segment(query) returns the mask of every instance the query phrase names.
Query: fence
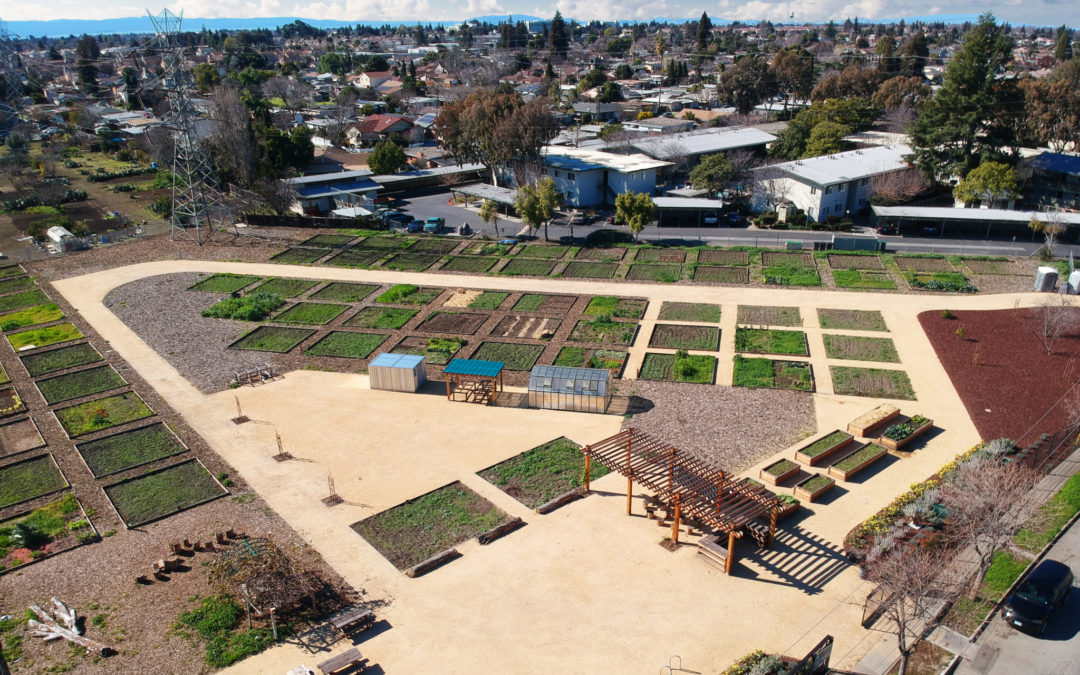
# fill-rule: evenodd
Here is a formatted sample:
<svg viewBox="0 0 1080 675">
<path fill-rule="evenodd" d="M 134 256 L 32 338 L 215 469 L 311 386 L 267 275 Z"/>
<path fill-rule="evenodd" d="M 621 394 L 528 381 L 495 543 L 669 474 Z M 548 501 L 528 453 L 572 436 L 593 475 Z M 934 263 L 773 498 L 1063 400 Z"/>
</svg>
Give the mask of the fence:
<svg viewBox="0 0 1080 675">
<path fill-rule="evenodd" d="M 371 227 L 371 223 L 365 219 L 357 218 L 352 219 L 346 218 L 324 217 L 256 214 L 249 213 L 243 215 L 243 221 L 249 225 L 263 227 L 323 228 L 336 228 L 349 227 L 369 229 L 381 229 L 376 222 L 376 227 Z"/>
</svg>

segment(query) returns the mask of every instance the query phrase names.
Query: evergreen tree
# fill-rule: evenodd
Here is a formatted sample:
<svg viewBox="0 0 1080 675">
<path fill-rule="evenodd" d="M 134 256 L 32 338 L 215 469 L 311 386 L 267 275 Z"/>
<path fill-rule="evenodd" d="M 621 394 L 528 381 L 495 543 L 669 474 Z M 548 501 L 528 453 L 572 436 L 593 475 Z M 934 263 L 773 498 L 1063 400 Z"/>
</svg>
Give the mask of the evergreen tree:
<svg viewBox="0 0 1080 675">
<path fill-rule="evenodd" d="M 1063 25 L 1057 30 L 1057 39 L 1054 52 L 1054 57 L 1059 61 L 1066 61 L 1073 58 L 1073 54 L 1071 40 L 1071 32 L 1067 26 Z"/>
<path fill-rule="evenodd" d="M 712 22 L 705 11 L 703 13 L 697 27 L 697 51 L 704 51 L 711 39 Z"/>
<path fill-rule="evenodd" d="M 911 38 L 905 45 L 901 62 L 900 70 L 902 74 L 911 76 L 922 77 L 924 67 L 928 64 L 929 50 L 925 34 L 920 31 L 911 37 Z"/>
<path fill-rule="evenodd" d="M 569 46 L 569 36 L 565 22 L 562 17 L 560 12 L 557 10 L 549 26 L 548 43 L 552 53 L 564 57 L 566 56 Z"/>
</svg>

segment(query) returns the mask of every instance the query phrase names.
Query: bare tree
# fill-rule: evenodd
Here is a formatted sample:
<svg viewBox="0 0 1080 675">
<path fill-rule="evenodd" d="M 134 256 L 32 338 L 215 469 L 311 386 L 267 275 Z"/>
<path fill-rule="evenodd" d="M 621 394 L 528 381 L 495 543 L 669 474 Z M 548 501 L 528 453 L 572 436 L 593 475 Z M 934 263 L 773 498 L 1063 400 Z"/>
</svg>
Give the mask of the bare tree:
<svg viewBox="0 0 1080 675">
<path fill-rule="evenodd" d="M 327 133 L 330 141 L 336 146 L 344 145 L 347 125 L 355 119 L 357 95 L 354 90 L 348 89 L 338 96 L 330 112 L 330 122 L 327 128 Z"/>
<path fill-rule="evenodd" d="M 902 134 L 907 132 L 907 129 L 917 116 L 914 107 L 907 105 L 900 105 L 886 110 L 882 116 L 886 122 L 886 131 L 890 133 Z"/>
<path fill-rule="evenodd" d="M 779 204 L 786 202 L 792 189 L 792 182 L 783 171 L 770 167 L 757 172 L 753 189 L 768 206 L 769 210 L 775 210 Z"/>
<path fill-rule="evenodd" d="M 1061 221 L 1059 214 L 1055 212 L 1049 212 L 1042 214 L 1041 218 L 1033 215 L 1027 226 L 1035 233 L 1044 235 L 1044 246 L 1040 253 L 1043 259 L 1049 259 L 1053 257 L 1053 249 L 1059 235 L 1065 232 L 1066 227 Z"/>
<path fill-rule="evenodd" d="M 871 180 L 872 193 L 881 197 L 890 202 L 902 203 L 909 200 L 922 192 L 927 186 L 925 181 L 918 171 L 909 169 L 905 170 L 893 171 L 881 173 L 876 173 Z"/>
<path fill-rule="evenodd" d="M 209 141 L 215 152 L 215 164 L 241 186 L 252 185 L 256 154 L 255 144 L 250 128 L 250 114 L 242 101 L 239 87 L 224 85 L 213 88 L 210 100 L 210 117 L 215 123 L 215 132 Z"/>
<path fill-rule="evenodd" d="M 970 583 L 968 594 L 974 600 L 995 553 L 1015 535 L 1022 523 L 1021 515 L 1034 498 L 1031 492 L 1037 477 L 1035 471 L 1017 462 L 1005 463 L 998 456 L 974 457 L 962 463 L 948 475 L 940 489 L 941 503 L 950 513 L 946 535 L 957 548 L 969 547 L 976 553 L 978 568 Z"/>
<path fill-rule="evenodd" d="M 267 206 L 277 214 L 282 215 L 288 212 L 297 199 L 297 193 L 290 183 L 285 180 L 267 178 L 262 180 L 254 186 L 254 192 L 260 196 Z"/>
<path fill-rule="evenodd" d="M 1077 314 L 1066 302 L 1062 295 L 1057 298 L 1045 298 L 1038 307 L 1038 327 L 1032 331 L 1046 350 L 1048 355 L 1052 355 L 1054 345 L 1060 337 L 1074 329 L 1077 323 Z"/>
</svg>

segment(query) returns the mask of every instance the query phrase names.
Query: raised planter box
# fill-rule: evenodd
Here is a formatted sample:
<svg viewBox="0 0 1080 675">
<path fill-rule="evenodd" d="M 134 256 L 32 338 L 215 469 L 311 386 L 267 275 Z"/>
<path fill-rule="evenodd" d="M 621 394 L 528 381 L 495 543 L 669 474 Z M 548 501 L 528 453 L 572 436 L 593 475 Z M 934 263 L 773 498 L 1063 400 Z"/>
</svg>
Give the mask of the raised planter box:
<svg viewBox="0 0 1080 675">
<path fill-rule="evenodd" d="M 829 457 L 833 456 L 852 442 L 853 438 L 851 434 L 837 430 L 804 446 L 795 452 L 796 460 L 812 467 L 824 463 Z"/>
<path fill-rule="evenodd" d="M 892 451 L 896 451 L 928 430 L 933 426 L 933 420 L 922 418 L 923 422 L 912 430 L 910 434 L 898 440 L 893 439 L 883 435 L 878 438 L 878 444 Z M 919 421 L 919 416 L 915 416 L 908 421 L 909 425 L 913 421 Z"/>
<path fill-rule="evenodd" d="M 783 506 L 777 513 L 777 519 L 779 520 L 794 514 L 800 508 L 800 504 L 797 502 L 788 503 L 782 501 Z"/>
<path fill-rule="evenodd" d="M 875 427 L 888 422 L 894 419 L 901 413 L 898 407 L 888 404 L 883 404 L 858 417 L 847 425 L 847 431 L 853 435 L 866 437 L 867 432 Z"/>
<path fill-rule="evenodd" d="M 828 474 L 835 478 L 846 481 L 861 471 L 885 456 L 887 450 L 879 444 L 863 444 L 829 467 Z"/>
<path fill-rule="evenodd" d="M 698 554 L 703 557 L 706 561 L 715 566 L 727 571 L 727 565 L 728 553 L 726 535 L 710 535 L 699 540 L 697 548 Z"/>
<path fill-rule="evenodd" d="M 760 470 L 759 477 L 768 484 L 775 486 L 797 474 L 801 471 L 801 467 L 796 463 L 787 459 L 782 459 Z"/>
<path fill-rule="evenodd" d="M 793 490 L 794 496 L 812 503 L 818 498 L 830 490 L 835 485 L 835 481 L 831 478 L 823 474 L 813 474 L 808 477 L 796 485 Z"/>
</svg>

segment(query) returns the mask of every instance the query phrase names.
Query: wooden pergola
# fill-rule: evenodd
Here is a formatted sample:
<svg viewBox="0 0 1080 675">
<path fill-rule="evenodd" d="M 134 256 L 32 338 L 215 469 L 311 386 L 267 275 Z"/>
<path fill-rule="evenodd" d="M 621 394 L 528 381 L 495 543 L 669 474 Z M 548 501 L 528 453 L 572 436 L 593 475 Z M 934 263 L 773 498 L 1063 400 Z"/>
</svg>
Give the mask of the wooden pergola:
<svg viewBox="0 0 1080 675">
<path fill-rule="evenodd" d="M 495 403 L 499 392 L 503 391 L 503 362 L 454 358 L 444 370 L 447 398 L 451 401 L 456 393 L 462 394 L 463 400 L 481 403 Z M 454 387 L 450 387 L 453 381 Z"/>
<path fill-rule="evenodd" d="M 589 490 L 591 463 L 595 461 L 627 478 L 627 514 L 631 512 L 634 481 L 654 492 L 657 498 L 672 507 L 674 513 L 671 539 L 677 544 L 681 518 L 688 514 L 718 531 L 728 533 L 728 549 L 725 571 L 730 574 L 735 540 L 742 537 L 743 529 L 759 516 L 769 513 L 768 544 L 773 542 L 780 504 L 774 495 L 764 488 L 728 478 L 723 471 L 710 466 L 698 458 L 633 428 L 629 428 L 613 436 L 582 448 L 585 459 L 585 491 Z"/>
</svg>

